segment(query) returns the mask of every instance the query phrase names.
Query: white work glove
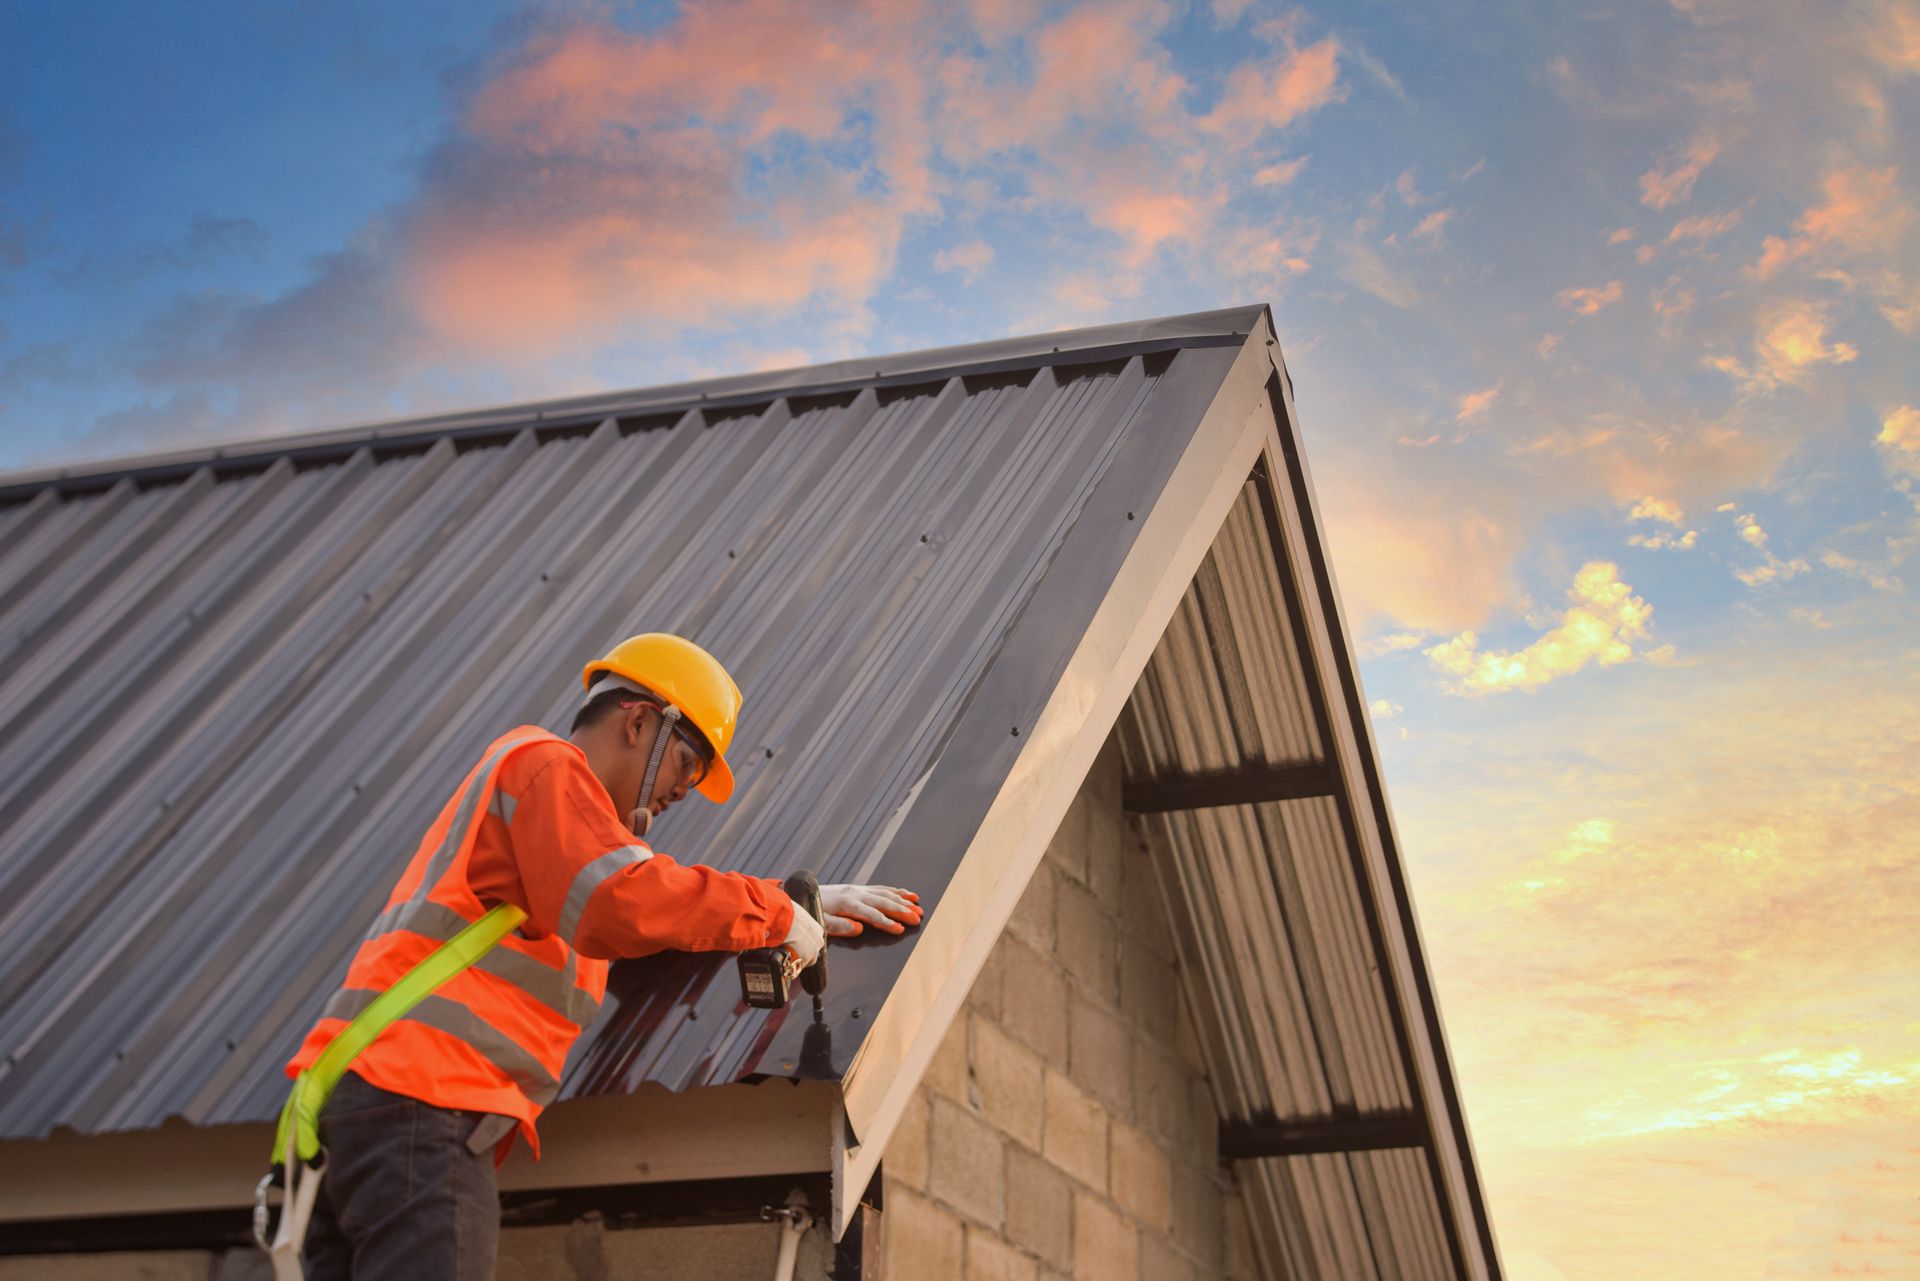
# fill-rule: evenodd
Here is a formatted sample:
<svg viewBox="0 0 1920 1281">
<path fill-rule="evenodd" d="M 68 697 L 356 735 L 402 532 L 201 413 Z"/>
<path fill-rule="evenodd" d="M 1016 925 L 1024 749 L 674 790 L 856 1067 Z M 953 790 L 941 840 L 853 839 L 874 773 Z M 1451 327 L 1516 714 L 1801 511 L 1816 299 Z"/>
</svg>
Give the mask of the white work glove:
<svg viewBox="0 0 1920 1281">
<path fill-rule="evenodd" d="M 792 951 L 803 967 L 810 965 L 816 960 L 824 949 L 826 940 L 821 924 L 812 917 L 801 904 L 795 901 L 793 907 L 793 920 L 783 945 Z"/>
<path fill-rule="evenodd" d="M 860 935 L 867 924 L 891 934 L 902 934 L 907 926 L 920 924 L 923 915 L 916 893 L 893 887 L 872 885 L 822 885 L 820 889 L 826 933 L 834 938 Z"/>
</svg>

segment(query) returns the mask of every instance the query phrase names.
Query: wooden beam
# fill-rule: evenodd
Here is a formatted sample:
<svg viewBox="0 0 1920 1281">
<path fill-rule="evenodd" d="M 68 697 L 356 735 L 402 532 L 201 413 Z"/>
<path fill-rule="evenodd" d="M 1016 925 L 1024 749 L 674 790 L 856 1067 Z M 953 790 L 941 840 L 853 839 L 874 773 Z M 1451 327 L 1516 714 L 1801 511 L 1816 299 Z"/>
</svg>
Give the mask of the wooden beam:
<svg viewBox="0 0 1920 1281">
<path fill-rule="evenodd" d="M 1259 1122 L 1221 1126 L 1220 1149 L 1223 1160 L 1242 1160 L 1267 1157 L 1422 1147 L 1427 1141 L 1427 1129 L 1420 1117 L 1412 1113 L 1385 1113 L 1350 1117 L 1278 1122 Z"/>
<path fill-rule="evenodd" d="M 1227 771 L 1130 783 L 1123 788 L 1122 805 L 1125 810 L 1136 813 L 1162 812 L 1319 797 L 1336 795 L 1339 784 L 1334 772 L 1325 760 L 1304 763 L 1277 765 L 1249 765 Z"/>
</svg>

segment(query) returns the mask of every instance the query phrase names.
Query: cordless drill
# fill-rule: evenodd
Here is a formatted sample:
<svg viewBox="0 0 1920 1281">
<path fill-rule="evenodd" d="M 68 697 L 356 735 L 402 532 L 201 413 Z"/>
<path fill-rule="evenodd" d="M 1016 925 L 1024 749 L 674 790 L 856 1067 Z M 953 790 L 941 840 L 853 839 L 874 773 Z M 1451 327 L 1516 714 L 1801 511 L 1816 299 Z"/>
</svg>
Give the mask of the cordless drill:
<svg viewBox="0 0 1920 1281">
<path fill-rule="evenodd" d="M 753 1008 L 775 1009 L 784 1007 L 791 998 L 791 982 L 797 976 L 818 1007 L 827 983 L 827 961 L 825 947 L 813 964 L 803 968 L 797 956 L 784 945 L 741 952 L 738 962 L 744 1003 Z M 810 871 L 798 871 L 786 879 L 782 887 L 799 908 L 808 912 L 817 922 L 823 919 L 818 881 Z"/>
</svg>

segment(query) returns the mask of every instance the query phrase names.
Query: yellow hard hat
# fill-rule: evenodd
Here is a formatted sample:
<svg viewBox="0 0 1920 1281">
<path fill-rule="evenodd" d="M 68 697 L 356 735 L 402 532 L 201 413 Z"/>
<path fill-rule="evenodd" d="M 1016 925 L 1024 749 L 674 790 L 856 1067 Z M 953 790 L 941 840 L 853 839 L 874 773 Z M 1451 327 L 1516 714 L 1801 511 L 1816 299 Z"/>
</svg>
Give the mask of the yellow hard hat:
<svg viewBox="0 0 1920 1281">
<path fill-rule="evenodd" d="M 704 649 L 681 637 L 660 632 L 633 636 L 614 647 L 604 658 L 585 665 L 582 684 L 590 687 L 596 673 L 609 672 L 646 688 L 672 704 L 705 738 L 715 755 L 697 790 L 716 803 L 726 803 L 732 792 L 735 779 L 725 757 L 735 729 L 742 698 L 738 687 L 720 663 Z"/>
</svg>

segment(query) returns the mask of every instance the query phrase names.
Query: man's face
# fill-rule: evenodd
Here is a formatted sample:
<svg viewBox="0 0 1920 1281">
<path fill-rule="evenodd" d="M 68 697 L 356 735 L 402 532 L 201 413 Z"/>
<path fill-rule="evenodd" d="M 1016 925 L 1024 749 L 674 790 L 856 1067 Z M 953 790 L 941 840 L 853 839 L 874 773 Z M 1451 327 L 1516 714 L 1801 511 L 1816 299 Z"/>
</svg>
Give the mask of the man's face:
<svg viewBox="0 0 1920 1281">
<path fill-rule="evenodd" d="M 648 824 L 663 813 L 670 805 L 683 799 L 704 777 L 707 766 L 701 753 L 684 732 L 669 729 L 658 708 L 650 703 L 640 703 L 625 709 L 629 722 L 627 738 L 633 764 L 634 796 L 628 826 L 637 834 L 644 835 Z M 669 732 L 670 739 L 657 773 L 651 798 L 638 796 L 657 732 Z"/>
</svg>

